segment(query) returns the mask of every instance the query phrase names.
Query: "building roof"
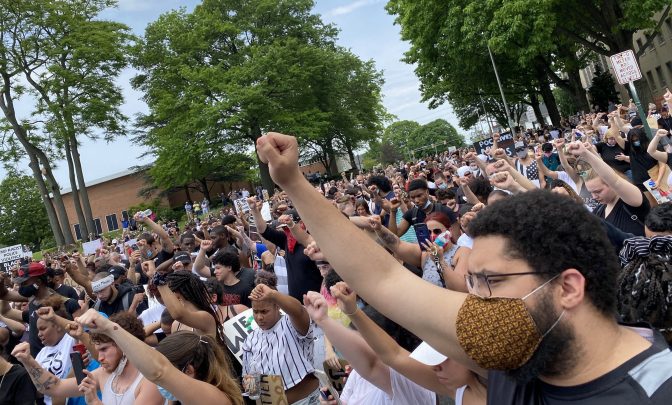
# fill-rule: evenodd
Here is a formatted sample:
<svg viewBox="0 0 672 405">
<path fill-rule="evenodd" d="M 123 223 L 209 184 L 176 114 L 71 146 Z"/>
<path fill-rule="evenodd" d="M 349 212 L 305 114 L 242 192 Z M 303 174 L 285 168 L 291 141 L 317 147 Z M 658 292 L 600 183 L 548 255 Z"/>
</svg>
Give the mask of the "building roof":
<svg viewBox="0 0 672 405">
<path fill-rule="evenodd" d="M 87 188 L 113 180 L 135 174 L 136 171 L 128 169 L 123 171 L 116 173 L 103 177 L 86 182 L 86 186 Z M 73 190 L 69 187 L 61 189 L 61 195 L 69 194 Z"/>
</svg>

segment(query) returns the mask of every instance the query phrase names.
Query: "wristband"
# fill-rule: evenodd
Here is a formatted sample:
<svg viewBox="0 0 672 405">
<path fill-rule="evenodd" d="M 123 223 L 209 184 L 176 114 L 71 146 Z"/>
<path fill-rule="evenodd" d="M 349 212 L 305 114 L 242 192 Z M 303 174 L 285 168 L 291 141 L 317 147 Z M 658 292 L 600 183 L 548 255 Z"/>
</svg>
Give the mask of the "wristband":
<svg viewBox="0 0 672 405">
<path fill-rule="evenodd" d="M 360 312 L 360 308 L 358 307 L 356 307 L 356 310 L 352 313 L 348 313 L 344 311 L 343 312 L 346 316 L 351 317 L 355 315 L 359 310 Z"/>
</svg>

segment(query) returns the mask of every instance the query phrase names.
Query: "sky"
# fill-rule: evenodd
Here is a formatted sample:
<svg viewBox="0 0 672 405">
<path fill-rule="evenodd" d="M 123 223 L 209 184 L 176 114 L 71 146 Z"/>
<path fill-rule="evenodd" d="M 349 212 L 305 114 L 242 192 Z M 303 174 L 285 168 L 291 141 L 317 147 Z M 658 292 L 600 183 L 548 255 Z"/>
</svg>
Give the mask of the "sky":
<svg viewBox="0 0 672 405">
<path fill-rule="evenodd" d="M 340 30 L 338 43 L 347 48 L 364 60 L 374 60 L 377 69 L 384 72 L 383 102 L 389 113 L 395 115 L 398 120 L 412 120 L 424 124 L 439 118 L 445 119 L 457 128 L 457 119 L 448 104 L 432 110 L 421 102 L 420 83 L 413 71 L 414 67 L 401 60 L 410 46 L 400 38 L 400 27 L 394 24 L 394 18 L 385 11 L 386 0 L 316 0 L 314 11 L 322 16 L 323 21 L 335 24 Z M 122 172 L 136 165 L 151 163 L 151 156 L 141 157 L 147 150 L 134 144 L 126 137 L 112 142 L 82 140 L 80 151 L 85 180 L 88 182 Z M 101 18 L 118 21 L 127 24 L 136 35 L 142 35 L 147 25 L 167 11 L 183 7 L 190 11 L 200 1 L 174 0 L 119 0 L 117 9 L 105 10 Z M 122 111 L 132 119 L 136 115 L 147 111 L 147 107 L 141 99 L 142 94 L 132 89 L 129 82 L 137 72 L 129 68 L 121 74 L 116 84 L 123 90 L 125 100 Z M 67 164 L 63 161 L 56 163 L 55 176 L 62 189 L 69 189 Z M 27 163 L 23 162 L 17 168 L 30 175 Z M 0 167 L 0 179 L 7 175 Z"/>
</svg>

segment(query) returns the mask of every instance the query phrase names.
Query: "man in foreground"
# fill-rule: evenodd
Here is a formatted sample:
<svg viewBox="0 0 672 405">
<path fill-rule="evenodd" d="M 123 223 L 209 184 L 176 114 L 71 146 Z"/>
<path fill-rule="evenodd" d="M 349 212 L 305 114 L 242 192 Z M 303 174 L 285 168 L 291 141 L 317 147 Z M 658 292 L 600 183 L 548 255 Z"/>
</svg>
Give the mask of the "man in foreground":
<svg viewBox="0 0 672 405">
<path fill-rule="evenodd" d="M 469 226 L 474 243 L 469 260 L 467 282 L 470 294 L 454 292 L 428 284 L 410 273 L 319 196 L 301 174 L 298 167 L 298 146 L 295 138 L 271 132 L 257 141 L 257 151 L 261 160 L 268 164 L 273 180 L 287 192 L 315 240 L 341 277 L 370 304 L 444 354 L 482 375 L 488 374 L 488 404 L 559 404 L 577 400 L 584 404 L 665 404 L 672 395 L 672 354 L 660 335 L 654 332 L 650 342 L 615 321 L 615 283 L 619 266 L 598 220 L 574 201 L 542 191 L 533 191 L 503 200 L 484 210 Z M 437 310 L 426 311 L 428 302 Z M 401 285 L 405 294 L 399 294 Z"/>
</svg>

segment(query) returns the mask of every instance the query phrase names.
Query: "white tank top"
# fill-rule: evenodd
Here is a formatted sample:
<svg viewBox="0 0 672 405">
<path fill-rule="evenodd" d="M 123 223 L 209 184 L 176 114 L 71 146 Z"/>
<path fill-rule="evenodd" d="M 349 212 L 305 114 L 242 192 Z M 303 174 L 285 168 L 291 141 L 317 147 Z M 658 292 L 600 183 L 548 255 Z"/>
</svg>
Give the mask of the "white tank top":
<svg viewBox="0 0 672 405">
<path fill-rule="evenodd" d="M 464 393 L 466 390 L 467 386 L 466 385 L 461 387 L 456 390 L 455 403 L 455 405 L 462 405 L 463 401 L 463 397 Z"/>
<path fill-rule="evenodd" d="M 125 391 L 123 394 L 115 394 L 113 391 L 111 386 L 113 377 L 111 376 L 107 379 L 102 390 L 102 403 L 108 405 L 133 405 L 135 401 L 135 390 L 143 378 L 142 374 L 138 372 L 137 377 Z"/>
</svg>

